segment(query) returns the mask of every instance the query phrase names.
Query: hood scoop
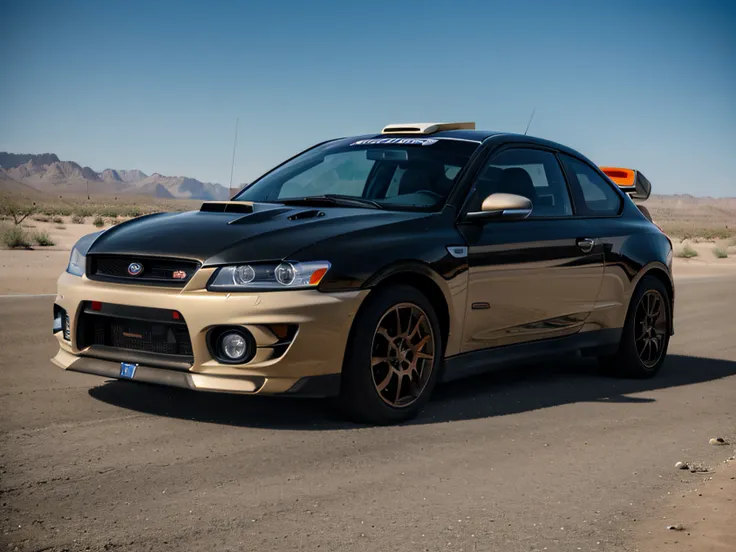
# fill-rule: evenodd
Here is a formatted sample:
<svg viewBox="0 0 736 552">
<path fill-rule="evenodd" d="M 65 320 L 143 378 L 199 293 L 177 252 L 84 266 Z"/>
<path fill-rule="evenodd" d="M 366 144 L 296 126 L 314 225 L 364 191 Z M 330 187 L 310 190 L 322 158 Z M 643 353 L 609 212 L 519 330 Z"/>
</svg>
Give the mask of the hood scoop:
<svg viewBox="0 0 736 552">
<path fill-rule="evenodd" d="M 323 217 L 325 216 L 325 212 L 320 210 L 311 209 L 309 210 L 301 211 L 289 216 L 288 220 L 292 221 L 309 219 Z"/>
<path fill-rule="evenodd" d="M 245 214 L 249 214 L 254 212 L 254 207 L 252 203 L 246 202 L 235 202 L 222 201 L 218 202 L 204 202 L 200 208 L 200 212 L 238 213 Z"/>
<path fill-rule="evenodd" d="M 254 208 L 253 214 L 246 214 L 240 217 L 234 219 L 227 223 L 230 225 L 251 224 L 268 221 L 280 215 L 290 211 L 293 209 L 286 207 L 276 207 L 264 209 Z"/>
</svg>

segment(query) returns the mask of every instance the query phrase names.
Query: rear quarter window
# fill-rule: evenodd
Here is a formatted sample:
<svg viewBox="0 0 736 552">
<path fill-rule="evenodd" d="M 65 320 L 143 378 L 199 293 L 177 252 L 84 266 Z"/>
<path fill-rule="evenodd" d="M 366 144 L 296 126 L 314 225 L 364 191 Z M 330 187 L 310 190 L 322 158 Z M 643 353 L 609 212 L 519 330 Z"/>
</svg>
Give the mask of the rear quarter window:
<svg viewBox="0 0 736 552">
<path fill-rule="evenodd" d="M 586 163 L 563 154 L 560 157 L 569 178 L 578 215 L 589 216 L 615 216 L 619 214 L 622 204 L 622 199 L 613 186 L 608 182 L 594 169 Z"/>
</svg>

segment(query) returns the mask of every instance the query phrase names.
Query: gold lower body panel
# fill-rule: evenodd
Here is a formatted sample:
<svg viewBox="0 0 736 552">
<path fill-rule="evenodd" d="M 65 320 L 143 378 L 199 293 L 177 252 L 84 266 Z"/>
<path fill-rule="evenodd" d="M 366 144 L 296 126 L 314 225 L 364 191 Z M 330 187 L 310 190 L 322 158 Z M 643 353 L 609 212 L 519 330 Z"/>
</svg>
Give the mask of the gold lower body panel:
<svg viewBox="0 0 736 552">
<path fill-rule="evenodd" d="M 187 370 L 175 370 L 138 364 L 133 380 L 199 390 L 267 394 L 286 392 L 302 378 L 340 373 L 353 320 L 367 294 L 367 290 L 326 294 L 315 290 L 301 290 L 258 293 L 215 293 L 204 290 L 208 269 L 202 269 L 187 287 L 178 289 L 104 283 L 64 273 L 59 279 L 56 304 L 65 309 L 70 319 L 71 341 L 64 340 L 61 331 L 56 334 L 60 347 L 52 362 L 63 369 L 114 378 L 120 377 L 120 362 L 128 362 L 125 350 L 118 350 L 119 358 L 95 358 L 93 349 L 77 347 L 75 336 L 81 305 L 88 301 L 147 308 L 171 309 L 179 312 L 187 325 L 194 361 Z M 241 326 L 249 330 L 255 339 L 257 350 L 253 359 L 245 364 L 222 364 L 213 358 L 207 346 L 207 332 L 216 326 Z M 279 339 L 268 330 L 272 325 L 296 325 L 299 329 L 285 352 L 271 348 Z"/>
</svg>

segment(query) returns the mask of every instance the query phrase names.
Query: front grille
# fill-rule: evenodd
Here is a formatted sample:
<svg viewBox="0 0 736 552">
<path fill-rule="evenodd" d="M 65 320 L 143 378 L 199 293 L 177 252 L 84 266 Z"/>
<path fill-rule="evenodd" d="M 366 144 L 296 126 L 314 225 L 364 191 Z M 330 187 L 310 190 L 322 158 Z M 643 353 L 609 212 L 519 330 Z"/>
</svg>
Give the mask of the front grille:
<svg viewBox="0 0 736 552">
<path fill-rule="evenodd" d="M 77 345 L 79 349 L 103 347 L 124 351 L 134 351 L 159 355 L 166 355 L 175 360 L 192 363 L 193 359 L 192 345 L 186 323 L 178 312 L 165 309 L 161 309 L 105 304 L 97 305 L 98 310 L 92 310 L 93 303 L 87 302 L 84 306 L 79 318 L 77 329 Z M 121 360 L 125 360 L 125 354 L 120 354 Z"/>
<path fill-rule="evenodd" d="M 91 255 L 88 258 L 87 275 L 89 279 L 133 284 L 160 285 L 183 287 L 191 278 L 200 266 L 199 262 L 188 260 L 135 256 Z M 132 265 L 139 265 L 142 269 L 136 274 L 132 274 L 130 270 Z"/>
</svg>

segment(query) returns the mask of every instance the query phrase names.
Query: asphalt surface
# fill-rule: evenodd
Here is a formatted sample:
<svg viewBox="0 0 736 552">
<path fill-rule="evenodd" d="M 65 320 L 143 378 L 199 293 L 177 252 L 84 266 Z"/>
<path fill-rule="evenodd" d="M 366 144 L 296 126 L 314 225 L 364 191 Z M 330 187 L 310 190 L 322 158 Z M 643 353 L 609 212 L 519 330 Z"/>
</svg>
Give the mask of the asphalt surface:
<svg viewBox="0 0 736 552">
<path fill-rule="evenodd" d="M 0 298 L 0 550 L 336 550 L 505 550 L 636 550 L 636 524 L 655 515 L 667 495 L 696 485 L 698 476 L 672 468 L 679 459 L 717 466 L 734 447 L 707 447 L 710 436 L 736 437 L 736 282 L 733 276 L 677 281 L 676 332 L 666 364 L 657 379 L 646 381 L 617 380 L 597 375 L 592 362 L 566 358 L 442 385 L 419 420 L 400 427 L 359 427 L 341 421 L 325 402 L 204 394 L 64 372 L 48 363 L 56 348 L 50 334 L 52 298 Z"/>
</svg>

